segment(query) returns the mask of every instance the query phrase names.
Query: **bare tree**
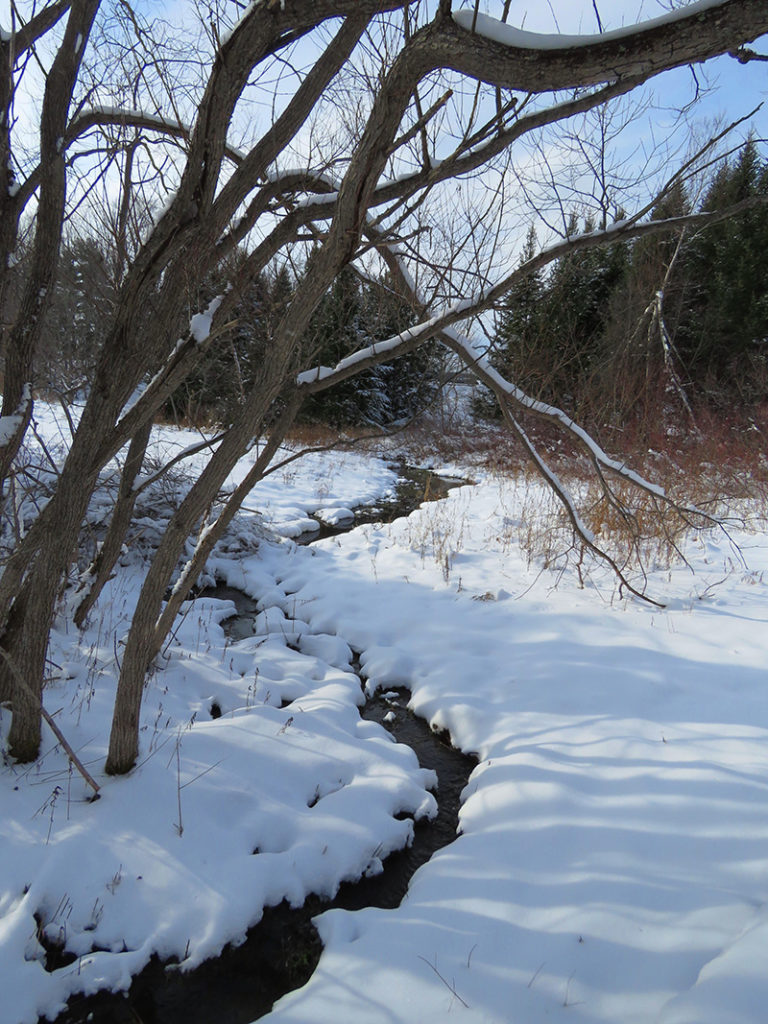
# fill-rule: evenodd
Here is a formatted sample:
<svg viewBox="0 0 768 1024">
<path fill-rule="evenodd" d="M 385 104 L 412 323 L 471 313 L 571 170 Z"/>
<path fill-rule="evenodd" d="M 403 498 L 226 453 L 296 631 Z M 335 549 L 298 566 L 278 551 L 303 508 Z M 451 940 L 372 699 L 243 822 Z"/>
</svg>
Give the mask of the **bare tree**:
<svg viewBox="0 0 768 1024">
<path fill-rule="evenodd" d="M 138 64 L 128 104 L 123 90 L 108 104 L 93 85 L 70 111 L 87 45 L 90 28 L 111 12 L 109 2 L 47 5 L 20 30 L 2 34 L 7 166 L 14 166 L 10 105 L 19 55 L 48 37 L 55 49 L 42 104 L 40 158 L 22 182 L 0 191 L 0 203 L 14 197 L 14 225 L 33 194 L 37 194 L 35 250 L 23 307 L 7 335 L 5 423 L 0 468 L 8 475 L 32 405 L 30 361 L 41 319 L 40 301 L 55 276 L 69 165 L 114 144 L 114 131 L 141 133 L 116 152 L 124 181 L 141 181 L 141 166 L 167 195 L 153 222 L 136 231 L 135 244 L 123 247 L 125 266 L 83 413 L 54 495 L 9 558 L 0 584 L 3 660 L 0 670 L 0 698 L 12 699 L 11 753 L 21 761 L 36 757 L 40 739 L 40 701 L 48 633 L 89 500 L 103 467 L 133 438 L 124 491 L 129 502 L 147 428 L 157 410 L 207 350 L 226 341 L 240 289 L 290 246 L 312 241 L 317 249 L 299 288 L 275 329 L 267 353 L 231 427 L 223 433 L 202 475 L 172 517 L 147 574 L 123 656 L 107 769 L 115 773 L 129 771 L 137 756 L 139 712 L 145 674 L 212 546 L 252 484 L 263 474 L 305 396 L 438 337 L 494 389 L 509 424 L 562 501 L 581 540 L 599 553 L 571 499 L 548 469 L 517 418 L 519 410 L 554 421 L 583 444 L 611 500 L 618 500 L 608 478 L 613 474 L 664 501 L 664 495 L 611 458 L 559 410 L 537 404 L 492 371 L 457 328 L 500 301 L 514 279 L 570 251 L 693 223 L 691 217 L 648 223 L 649 202 L 614 228 L 559 242 L 508 274 L 478 248 L 478 218 L 452 237 L 450 253 L 438 259 L 428 246 L 449 189 L 473 189 L 489 199 L 483 221 L 502 225 L 498 197 L 518 141 L 627 94 L 663 71 L 737 50 L 768 30 L 768 13 L 762 0 L 692 3 L 657 21 L 559 46 L 502 25 L 509 8 L 499 3 L 500 22 L 478 14 L 476 7 L 453 12 L 450 0 L 274 0 L 248 5 L 221 3 L 176 89 L 165 75 Z M 331 368 L 308 367 L 301 343 L 313 311 L 342 269 L 382 258 L 401 292 L 423 317 L 418 325 Z M 218 516 L 210 515 L 216 496 L 234 464 L 264 428 L 278 399 L 283 409 L 248 479 Z M 260 77 L 279 64 L 285 89 L 263 130 L 235 139 Z M 235 247 L 247 247 L 227 290 L 190 316 L 188 295 Z M 164 608 L 164 597 L 188 537 L 197 530 L 197 546 Z M 125 30 L 143 45 L 153 31 L 123 2 Z M 354 106 L 353 116 L 336 117 L 332 103 L 342 88 Z M 61 41 L 51 28 L 67 13 Z M 61 69 L 62 85 L 53 86 L 53 68 Z M 10 254 L 15 238 L 1 238 Z"/>
</svg>

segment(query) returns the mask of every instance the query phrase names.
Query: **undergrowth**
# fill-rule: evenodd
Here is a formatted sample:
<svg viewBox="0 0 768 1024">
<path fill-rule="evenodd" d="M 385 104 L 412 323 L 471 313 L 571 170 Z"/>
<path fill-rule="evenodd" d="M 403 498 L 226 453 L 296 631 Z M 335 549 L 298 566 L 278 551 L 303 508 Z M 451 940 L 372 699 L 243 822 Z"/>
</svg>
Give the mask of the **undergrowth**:
<svg viewBox="0 0 768 1024">
<path fill-rule="evenodd" d="M 547 426 L 526 423 L 526 428 L 546 462 L 572 495 L 581 521 L 596 543 L 642 591 L 646 572 L 686 561 L 686 546 L 699 531 L 714 528 L 765 528 L 768 518 L 768 411 L 762 419 L 699 415 L 696 429 L 633 433 L 629 428 L 597 438 L 609 454 L 664 491 L 668 502 L 617 477 L 606 477 L 614 494 L 608 496 L 588 457 L 573 443 Z M 576 536 L 562 505 L 503 426 L 483 423 L 465 426 L 450 433 L 419 428 L 399 442 L 408 460 L 418 464 L 455 463 L 497 476 L 501 482 L 515 479 L 518 497 L 514 514 L 501 507 L 492 538 L 503 550 L 517 543 L 530 561 L 556 570 L 570 564 L 580 574 L 591 557 Z M 436 559 L 444 561 L 448 539 L 437 544 L 429 537 Z"/>
</svg>

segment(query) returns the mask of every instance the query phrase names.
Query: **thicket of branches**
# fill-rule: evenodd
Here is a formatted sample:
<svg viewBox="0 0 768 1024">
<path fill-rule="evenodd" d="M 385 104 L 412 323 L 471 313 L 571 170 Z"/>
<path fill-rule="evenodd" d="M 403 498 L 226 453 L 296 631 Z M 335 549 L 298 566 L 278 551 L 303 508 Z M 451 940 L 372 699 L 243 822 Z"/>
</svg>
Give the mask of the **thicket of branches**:
<svg viewBox="0 0 768 1024">
<path fill-rule="evenodd" d="M 0 440 L 5 536 L 13 538 L 0 581 L 0 700 L 11 705 L 10 754 L 27 761 L 38 755 L 48 636 L 63 588 L 76 589 L 74 624 L 82 624 L 109 576 L 131 520 L 153 419 L 208 358 L 227 358 L 258 300 L 261 276 L 298 249 L 310 253 L 299 285 L 276 306 L 237 381 L 241 392 L 202 472 L 171 517 L 148 568 L 122 657 L 106 771 L 127 772 L 136 761 L 144 678 L 208 556 L 254 483 L 260 479 L 305 402 L 437 340 L 493 391 L 509 429 L 558 496 L 582 545 L 610 562 L 629 590 L 638 591 L 583 526 L 577 505 L 550 469 L 525 427 L 530 418 L 556 425 L 587 453 L 601 491 L 631 532 L 633 517 L 616 482 L 666 505 L 665 494 L 604 451 L 560 409 L 532 398 L 483 359 L 468 337 L 475 319 L 497 306 L 515 283 L 554 261 L 609 245 L 702 226 L 758 204 L 751 198 L 722 212 L 694 212 L 659 221 L 647 217 L 660 197 L 634 201 L 622 222 L 555 240 L 518 267 L 510 264 L 509 219 L 518 201 L 520 143 L 545 131 L 571 133 L 576 119 L 629 95 L 660 73 L 733 51 L 746 63 L 755 56 L 743 46 L 768 30 L 765 0 L 690 3 L 659 20 L 561 45 L 507 27 L 509 2 L 489 3 L 495 21 L 471 5 L 442 0 L 259 0 L 251 4 L 211 0 L 195 25 L 153 23 L 125 0 L 32 0 L 11 5 L 12 22 L 0 31 L 0 308 L 3 327 L 4 387 Z M 56 283 L 73 274 L 71 317 L 83 326 L 74 343 L 89 350 L 82 415 L 47 502 L 21 524 L 11 495 L 34 404 L 34 367 L 47 343 Z M 397 296 L 392 337 L 366 345 L 325 366 L 308 343 L 325 301 L 353 266 L 360 278 Z M 73 567 L 79 532 L 102 472 L 122 450 L 122 478 L 104 540 L 89 570 L 78 576 Z M 106 270 L 100 292 L 87 283 L 77 239 L 99 237 Z M 261 437 L 256 458 L 244 482 L 221 504 L 220 489 L 236 462 Z M 658 186 L 664 196 L 688 173 L 685 167 Z M 558 160 L 548 164 L 556 190 Z"/>
</svg>

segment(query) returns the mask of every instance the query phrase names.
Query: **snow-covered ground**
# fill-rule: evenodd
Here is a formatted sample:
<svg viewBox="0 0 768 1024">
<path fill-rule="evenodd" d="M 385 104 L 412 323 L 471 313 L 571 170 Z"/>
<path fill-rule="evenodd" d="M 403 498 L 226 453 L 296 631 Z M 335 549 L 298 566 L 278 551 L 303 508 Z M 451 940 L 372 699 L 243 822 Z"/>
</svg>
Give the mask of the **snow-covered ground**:
<svg viewBox="0 0 768 1024">
<path fill-rule="evenodd" d="M 382 857 L 408 840 L 412 824 L 396 814 L 433 814 L 429 774 L 379 727 L 358 719 L 359 683 L 348 664 L 355 649 L 371 688 L 406 683 L 412 690 L 411 707 L 481 759 L 464 794 L 459 838 L 418 871 L 398 910 L 330 911 L 317 920 L 326 950 L 309 985 L 281 1000 L 267 1019 L 282 1022 L 529 1024 L 557 1019 L 628 1024 L 758 1024 L 766 1019 L 768 986 L 768 531 L 741 530 L 728 537 L 714 533 L 688 541 L 691 568 L 657 569 L 649 585 L 666 610 L 621 600 L 604 569 L 593 568 L 581 590 L 576 574 L 529 565 L 519 543 L 521 517 L 539 498 L 531 481 L 485 476 L 390 527 L 365 526 L 306 548 L 258 540 L 252 512 L 240 516 L 237 533 L 219 547 L 210 571 L 259 600 L 262 610 L 254 637 L 228 644 L 220 625 L 233 606 L 208 598 L 190 604 L 145 689 L 140 766 L 125 779 L 102 775 L 121 642 L 140 581 L 140 564 L 130 553 L 80 635 L 62 611 L 52 640 L 46 706 L 103 789 L 96 803 L 49 733 L 39 762 L 0 770 L 0 1021 L 17 1024 L 58 1012 L 71 992 L 125 986 L 155 951 L 193 966 L 258 922 L 263 905 L 334 891 L 340 880 L 378 871 Z M 392 486 L 393 474 L 379 461 L 359 455 L 323 454 L 295 462 L 260 485 L 249 502 L 285 536 L 296 534 L 309 513 L 374 501 Z M 46 972 L 40 931 L 79 956 L 72 965 Z M 165 433 L 157 444 L 182 446 L 194 440 Z M 0 711 L 0 740 L 4 747 L 10 715 Z M 51 437 L 52 418 L 41 417 L 41 432 Z"/>
</svg>

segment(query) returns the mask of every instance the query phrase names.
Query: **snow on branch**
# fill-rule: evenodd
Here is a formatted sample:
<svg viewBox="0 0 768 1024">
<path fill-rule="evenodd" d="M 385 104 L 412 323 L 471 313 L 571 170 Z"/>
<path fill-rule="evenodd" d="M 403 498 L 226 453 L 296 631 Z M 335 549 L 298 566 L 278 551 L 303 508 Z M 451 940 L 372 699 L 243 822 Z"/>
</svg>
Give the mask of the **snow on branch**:
<svg viewBox="0 0 768 1024">
<path fill-rule="evenodd" d="M 193 315 L 190 320 L 189 329 L 190 334 L 199 345 L 207 340 L 210 334 L 212 321 L 215 314 L 218 310 L 224 298 L 224 295 L 218 295 L 213 299 L 202 313 L 198 313 Z"/>
<path fill-rule="evenodd" d="M 580 516 L 573 497 L 548 464 L 511 411 L 514 407 L 555 424 L 569 434 L 587 452 L 605 497 L 629 525 L 635 520 L 631 512 L 606 479 L 606 471 L 683 516 L 715 524 L 716 518 L 699 508 L 683 504 L 668 495 L 663 488 L 637 473 L 623 462 L 608 455 L 589 433 L 558 407 L 534 399 L 499 373 L 469 339 L 454 329 L 452 325 L 486 309 L 508 290 L 512 282 L 544 263 L 574 249 L 606 244 L 616 238 L 679 227 L 691 218 L 685 217 L 639 225 L 630 220 L 613 225 L 604 231 L 592 232 L 561 242 L 545 251 L 476 298 L 463 300 L 425 319 L 421 323 L 385 340 L 358 350 L 332 367 L 316 367 L 300 374 L 296 381 L 300 389 L 310 393 L 323 390 L 375 364 L 407 353 L 431 338 L 437 338 L 460 358 L 465 365 L 495 393 L 507 425 L 520 440 L 534 465 L 561 503 L 577 537 L 585 547 L 610 566 L 624 588 L 652 604 L 658 604 L 632 585 L 618 564 L 599 544 Z M 425 312 L 428 306 L 418 294 L 400 253 L 395 246 L 382 244 L 380 250 L 399 291 L 414 307 Z M 374 236 L 376 229 L 368 225 L 367 232 Z"/>
<path fill-rule="evenodd" d="M 452 16 L 455 23 L 463 29 L 508 47 L 531 50 L 551 50 L 610 43 L 644 31 L 650 31 L 709 9 L 723 6 L 729 0 L 698 0 L 698 2 L 676 9 L 656 18 L 599 34 L 583 34 L 577 35 L 536 33 L 516 28 L 496 19 L 469 9 L 455 11 Z"/>
<path fill-rule="evenodd" d="M 146 410 L 156 408 L 162 396 L 168 396 L 182 382 L 196 358 L 221 332 L 211 330 L 214 316 L 225 302 L 232 295 L 231 291 L 213 298 L 204 312 L 192 315 L 190 321 L 188 333 L 179 339 L 161 367 L 142 391 L 123 410 L 121 417 L 109 435 L 105 437 L 96 458 L 111 458 L 135 432 L 148 414 Z M 230 325 L 226 323 L 220 330 L 226 331 Z"/>
<path fill-rule="evenodd" d="M 550 35 L 525 32 L 470 10 L 462 10 L 442 20 L 436 33 L 436 62 L 446 63 L 455 71 L 491 85 L 540 94 L 582 88 L 602 82 L 635 78 L 637 85 L 673 68 L 699 63 L 744 45 L 766 33 L 765 0 L 698 0 L 657 18 L 596 35 Z"/>
<path fill-rule="evenodd" d="M 638 223 L 639 216 L 616 222 L 603 229 L 569 237 L 553 244 L 476 296 L 455 302 L 396 335 L 358 350 L 331 367 L 316 366 L 297 375 L 296 383 L 311 393 L 325 389 L 377 363 L 406 354 L 437 335 L 444 334 L 450 348 L 458 343 L 447 329 L 491 308 L 504 297 L 514 283 L 564 255 L 590 248 L 608 245 L 624 240 L 714 223 L 768 201 L 768 197 L 748 198 L 725 211 L 696 214 Z M 427 312 L 427 304 L 416 292 L 415 285 L 397 248 L 383 239 L 377 245 L 378 250 L 398 281 L 401 294 L 417 309 Z M 509 382 L 505 382 L 507 393 L 534 414 L 556 419 L 577 437 L 581 429 L 563 412 L 527 397 Z M 624 472 L 625 467 L 603 453 L 603 465 L 615 472 Z M 475 367 L 486 369 L 477 361 L 482 357 L 474 350 L 465 353 Z M 660 489 L 646 480 L 648 492 L 664 498 Z M 365 231 L 370 235 L 379 234 L 370 222 Z M 596 444 L 583 430 L 585 445 L 587 440 Z"/>
<path fill-rule="evenodd" d="M 111 125 L 140 128 L 149 131 L 154 131 L 176 138 L 187 140 L 191 137 L 192 129 L 190 125 L 175 119 L 132 108 L 103 105 L 92 107 L 80 113 L 69 125 L 65 141 L 65 147 L 69 145 L 91 128 L 104 125 Z M 226 145 L 224 155 L 238 166 L 245 158 L 245 154 L 236 147 Z"/>
<path fill-rule="evenodd" d="M 470 340 L 449 327 L 441 332 L 449 342 L 449 346 L 496 394 L 505 396 L 525 411 L 558 424 L 578 440 L 597 464 L 662 501 L 673 504 L 663 488 L 646 479 L 628 467 L 625 462 L 616 460 L 607 454 L 585 429 L 559 408 L 532 398 L 515 385 L 504 378 L 489 362 L 486 356 L 478 351 Z M 685 511 L 711 520 L 711 516 L 699 509 L 691 507 Z"/>
</svg>

